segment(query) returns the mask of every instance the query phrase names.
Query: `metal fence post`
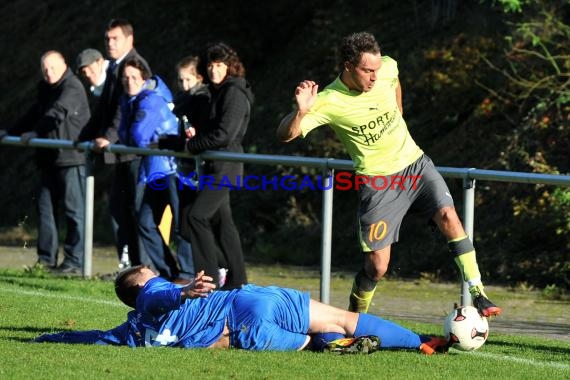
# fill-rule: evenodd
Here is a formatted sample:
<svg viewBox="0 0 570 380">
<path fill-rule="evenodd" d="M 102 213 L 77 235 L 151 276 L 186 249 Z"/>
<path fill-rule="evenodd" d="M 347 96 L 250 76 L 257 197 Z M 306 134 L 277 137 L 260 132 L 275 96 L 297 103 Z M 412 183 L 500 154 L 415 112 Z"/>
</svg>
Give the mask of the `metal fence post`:
<svg viewBox="0 0 570 380">
<path fill-rule="evenodd" d="M 84 232 L 84 247 L 83 270 L 83 278 L 90 278 L 92 275 L 92 259 L 93 237 L 94 200 L 94 180 L 92 164 L 92 153 L 91 149 L 92 143 L 87 143 L 85 153 L 85 209 Z"/>
<path fill-rule="evenodd" d="M 333 212 L 334 170 L 327 167 L 323 171 L 322 186 L 323 184 L 322 219 L 321 254 L 321 270 L 320 293 L 320 301 L 326 304 L 330 303 L 331 262 L 331 249 Z"/>
<path fill-rule="evenodd" d="M 473 241 L 474 233 L 474 219 L 475 197 L 475 179 L 469 178 L 469 172 L 463 180 L 463 201 L 464 199 L 463 220 L 464 228 L 470 239 Z M 460 305 L 472 305 L 472 299 L 468 285 L 462 278 L 462 290 L 461 294 Z"/>
</svg>

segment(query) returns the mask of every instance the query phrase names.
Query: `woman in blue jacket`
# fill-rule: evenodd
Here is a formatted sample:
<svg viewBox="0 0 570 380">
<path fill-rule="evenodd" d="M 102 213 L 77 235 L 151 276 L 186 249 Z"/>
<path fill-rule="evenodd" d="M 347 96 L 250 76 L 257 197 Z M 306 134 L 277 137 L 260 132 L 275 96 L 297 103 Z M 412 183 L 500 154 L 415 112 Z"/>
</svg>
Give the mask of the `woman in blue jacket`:
<svg viewBox="0 0 570 380">
<path fill-rule="evenodd" d="M 145 156 L 142 160 L 139 175 L 139 186 L 145 186 L 142 200 L 138 200 L 138 232 L 143 247 L 160 276 L 171 280 L 185 272 L 184 268 L 178 269 L 176 261 L 169 248 L 159 232 L 158 227 L 165 207 L 169 204 L 173 213 L 173 223 L 178 251 L 178 255 L 191 255 L 190 244 L 179 235 L 179 213 L 176 177 L 176 164 L 174 156 Z M 120 142 L 128 146 L 147 147 L 158 142 L 160 136 L 178 134 L 178 121 L 171 111 L 172 95 L 169 89 L 158 76 L 151 77 L 149 72 L 140 60 L 133 58 L 125 62 L 123 72 L 123 85 L 126 93 L 121 100 L 121 124 L 119 130 Z"/>
</svg>

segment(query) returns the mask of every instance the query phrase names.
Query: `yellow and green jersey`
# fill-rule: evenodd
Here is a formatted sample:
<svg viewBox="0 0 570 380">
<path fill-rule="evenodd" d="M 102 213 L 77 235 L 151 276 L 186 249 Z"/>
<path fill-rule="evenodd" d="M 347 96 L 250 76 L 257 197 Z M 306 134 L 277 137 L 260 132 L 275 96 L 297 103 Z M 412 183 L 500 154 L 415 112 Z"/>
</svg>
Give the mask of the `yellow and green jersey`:
<svg viewBox="0 0 570 380">
<path fill-rule="evenodd" d="M 377 75 L 376 83 L 371 91 L 367 92 L 352 91 L 338 78 L 317 95 L 317 100 L 311 109 L 304 117 L 301 122 L 301 130 L 303 138 L 312 130 L 322 125 L 329 125 L 343 143 L 353 161 L 356 173 L 373 176 L 393 174 L 402 170 L 417 160 L 423 153 L 411 137 L 406 124 L 400 112 L 396 99 L 396 89 L 398 85 L 398 70 L 396 61 L 387 56 L 382 56 L 382 65 Z"/>
</svg>

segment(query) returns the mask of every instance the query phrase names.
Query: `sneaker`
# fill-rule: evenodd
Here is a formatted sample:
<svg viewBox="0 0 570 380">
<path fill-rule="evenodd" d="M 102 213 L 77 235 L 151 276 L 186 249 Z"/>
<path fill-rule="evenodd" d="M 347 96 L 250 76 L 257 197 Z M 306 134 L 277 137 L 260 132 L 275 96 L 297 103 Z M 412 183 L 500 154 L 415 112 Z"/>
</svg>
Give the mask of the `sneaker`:
<svg viewBox="0 0 570 380">
<path fill-rule="evenodd" d="M 35 267 L 42 268 L 48 270 L 54 269 L 55 267 L 54 265 L 46 261 L 45 261 L 38 259 L 36 263 L 34 265 Z"/>
<path fill-rule="evenodd" d="M 371 336 L 364 336 L 353 338 L 345 338 L 337 339 L 327 344 L 324 349 L 325 352 L 329 352 L 341 354 L 369 354 L 376 351 L 380 348 L 380 339 L 376 336 L 369 335 Z"/>
<path fill-rule="evenodd" d="M 473 297 L 473 305 L 479 312 L 479 314 L 485 317 L 497 316 L 501 314 L 502 309 L 494 304 L 487 298 L 483 294 L 479 294 Z"/>
<path fill-rule="evenodd" d="M 446 338 L 440 337 L 432 336 L 425 342 L 420 345 L 419 350 L 423 353 L 427 355 L 431 355 L 437 352 L 440 353 L 446 353 L 449 348 L 449 342 Z"/>
<path fill-rule="evenodd" d="M 131 263 L 128 252 L 128 246 L 124 246 L 123 251 L 121 255 L 120 261 L 118 265 L 119 270 L 121 270 L 126 269 L 131 267 Z"/>
<path fill-rule="evenodd" d="M 52 270 L 52 273 L 56 275 L 67 276 L 78 276 L 82 275 L 82 271 L 81 268 L 74 266 L 62 264 L 58 267 Z"/>
</svg>

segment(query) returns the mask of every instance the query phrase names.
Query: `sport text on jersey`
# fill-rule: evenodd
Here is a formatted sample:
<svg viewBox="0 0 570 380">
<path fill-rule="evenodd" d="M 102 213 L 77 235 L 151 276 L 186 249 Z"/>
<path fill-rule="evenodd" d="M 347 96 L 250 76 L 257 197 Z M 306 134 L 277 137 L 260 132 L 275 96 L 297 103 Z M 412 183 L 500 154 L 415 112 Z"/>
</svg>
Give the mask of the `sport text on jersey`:
<svg viewBox="0 0 570 380">
<path fill-rule="evenodd" d="M 391 112 L 387 112 L 378 116 L 376 119 L 371 120 L 365 124 L 355 127 L 350 128 L 363 138 L 362 142 L 367 145 L 371 145 L 380 140 L 386 131 L 391 130 L 387 133 L 389 133 L 393 130 L 394 122 L 396 119 L 398 110 L 395 109 Z"/>
</svg>

